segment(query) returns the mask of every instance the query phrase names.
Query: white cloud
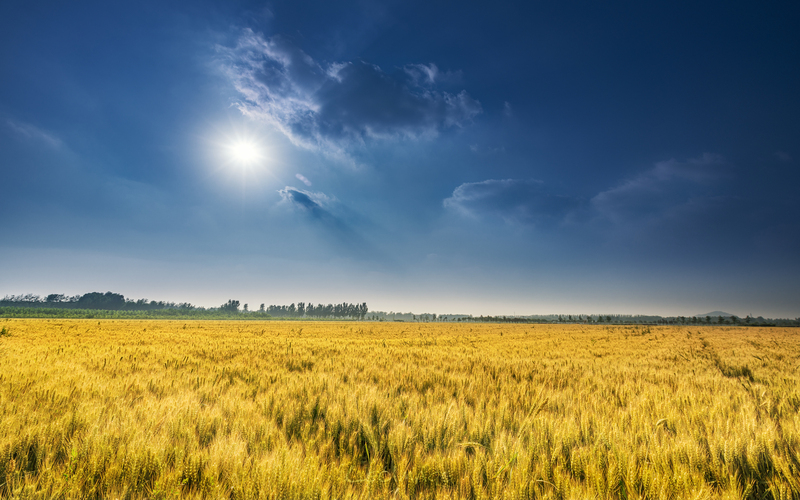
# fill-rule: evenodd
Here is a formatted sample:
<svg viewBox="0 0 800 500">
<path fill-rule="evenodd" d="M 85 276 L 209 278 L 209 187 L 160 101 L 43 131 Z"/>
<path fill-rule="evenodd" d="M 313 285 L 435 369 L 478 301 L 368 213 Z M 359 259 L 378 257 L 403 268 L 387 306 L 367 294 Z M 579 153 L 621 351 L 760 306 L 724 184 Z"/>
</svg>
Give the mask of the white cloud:
<svg viewBox="0 0 800 500">
<path fill-rule="evenodd" d="M 297 173 L 296 176 L 297 180 L 298 179 L 305 184 L 305 185 L 310 187 L 312 185 L 311 181 L 306 178 L 306 177 L 299 173 Z"/>
<path fill-rule="evenodd" d="M 405 65 L 403 69 L 415 85 L 422 87 L 426 86 L 431 87 L 438 84 L 452 85 L 456 85 L 461 83 L 463 79 L 463 75 L 461 71 L 443 71 L 439 69 L 437 65 L 433 63 L 427 64 L 411 64 Z"/>
<path fill-rule="evenodd" d="M 437 76 L 439 72 L 438 67 L 432 63 L 427 65 L 423 64 L 413 64 L 407 65 L 404 69 L 416 84 L 421 85 L 432 85 L 436 83 Z"/>
</svg>

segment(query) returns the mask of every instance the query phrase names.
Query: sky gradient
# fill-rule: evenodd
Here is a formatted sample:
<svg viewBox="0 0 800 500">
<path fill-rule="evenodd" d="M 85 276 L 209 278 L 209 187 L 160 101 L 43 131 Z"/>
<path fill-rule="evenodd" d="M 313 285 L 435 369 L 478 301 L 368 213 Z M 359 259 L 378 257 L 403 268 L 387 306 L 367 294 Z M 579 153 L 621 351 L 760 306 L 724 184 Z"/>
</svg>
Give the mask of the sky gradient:
<svg viewBox="0 0 800 500">
<path fill-rule="evenodd" d="M 127 296 L 216 306 L 232 298 L 251 304 L 367 302 L 373 310 L 479 314 L 632 313 L 689 316 L 715 310 L 769 317 L 800 317 L 800 40 L 800 7 L 796 3 L 664 2 L 524 2 L 459 4 L 439 2 L 92 2 L 43 4 L 11 0 L 0 4 L 0 294 L 118 292 Z M 235 144 L 251 144 L 258 157 L 249 162 L 237 157 Z"/>
</svg>

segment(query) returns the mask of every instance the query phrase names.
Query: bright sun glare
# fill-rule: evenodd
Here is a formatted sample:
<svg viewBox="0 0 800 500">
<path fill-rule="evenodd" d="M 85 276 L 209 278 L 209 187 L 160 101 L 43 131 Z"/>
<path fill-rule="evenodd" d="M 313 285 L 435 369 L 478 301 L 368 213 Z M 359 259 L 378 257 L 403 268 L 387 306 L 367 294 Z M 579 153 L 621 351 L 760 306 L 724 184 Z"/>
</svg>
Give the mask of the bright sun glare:
<svg viewBox="0 0 800 500">
<path fill-rule="evenodd" d="M 246 142 L 240 142 L 233 145 L 231 149 L 232 149 L 233 156 L 236 161 L 245 164 L 251 163 L 261 158 L 257 148 L 254 144 Z"/>
</svg>

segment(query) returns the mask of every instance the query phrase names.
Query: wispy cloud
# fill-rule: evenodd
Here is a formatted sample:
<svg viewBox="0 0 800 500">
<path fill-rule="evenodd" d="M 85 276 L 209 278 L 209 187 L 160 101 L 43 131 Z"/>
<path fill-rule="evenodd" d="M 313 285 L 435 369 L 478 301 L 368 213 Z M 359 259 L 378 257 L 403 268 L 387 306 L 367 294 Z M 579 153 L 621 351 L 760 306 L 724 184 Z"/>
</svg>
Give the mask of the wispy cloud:
<svg viewBox="0 0 800 500">
<path fill-rule="evenodd" d="M 698 197 L 713 195 L 716 182 L 724 176 L 724 159 L 718 155 L 705 154 L 700 157 L 683 161 L 672 159 L 656 163 L 652 168 L 619 183 L 615 186 L 596 195 L 590 201 L 592 208 L 602 215 L 614 221 L 628 220 L 634 218 L 657 216 L 676 207 L 693 201 L 695 205 Z"/>
<path fill-rule="evenodd" d="M 37 142 L 45 145 L 51 148 L 58 149 L 64 144 L 60 139 L 50 132 L 30 124 L 11 119 L 7 119 L 6 124 L 17 136 L 26 140 Z"/>
<path fill-rule="evenodd" d="M 570 212 L 579 207 L 580 201 L 573 197 L 551 193 L 541 181 L 533 180 L 506 179 L 502 180 L 490 179 L 485 181 L 462 184 L 455 189 L 452 195 L 443 202 L 444 207 L 460 214 L 475 217 L 486 215 L 498 216 L 509 222 L 525 224 L 534 224 L 562 219 Z"/>
<path fill-rule="evenodd" d="M 316 61 L 285 38 L 278 36 L 267 38 L 246 29 L 234 48 L 220 48 L 223 68 L 242 98 L 236 105 L 246 115 L 272 124 L 298 146 L 351 162 L 350 150 L 373 140 L 417 139 L 434 137 L 446 128 L 463 126 L 471 122 L 482 110 L 481 105 L 464 90 L 454 93 L 441 90 L 437 86 L 442 80 L 455 81 L 458 73 L 441 72 L 435 65 L 410 65 L 389 73 L 378 66 L 361 61 L 324 63 Z"/>
<path fill-rule="evenodd" d="M 303 175 L 297 172 L 296 177 L 298 179 L 305 184 L 305 185 L 310 187 L 312 184 L 310 180 L 309 180 Z"/>
<path fill-rule="evenodd" d="M 403 69 L 411 79 L 415 85 L 422 87 L 427 87 L 442 84 L 456 85 L 461 83 L 463 79 L 463 75 L 461 71 L 443 71 L 439 69 L 437 65 L 433 63 L 427 64 L 407 64 Z"/>
</svg>

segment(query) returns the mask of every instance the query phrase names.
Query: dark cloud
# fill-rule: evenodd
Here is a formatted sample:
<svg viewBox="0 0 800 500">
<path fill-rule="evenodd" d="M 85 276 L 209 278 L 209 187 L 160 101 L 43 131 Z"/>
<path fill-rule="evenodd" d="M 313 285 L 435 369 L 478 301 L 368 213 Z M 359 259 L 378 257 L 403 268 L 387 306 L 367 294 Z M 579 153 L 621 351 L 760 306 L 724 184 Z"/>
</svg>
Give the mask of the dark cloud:
<svg viewBox="0 0 800 500">
<path fill-rule="evenodd" d="M 499 216 L 507 221 L 523 224 L 539 224 L 546 221 L 606 221 L 615 224 L 625 224 L 639 220 L 656 220 L 686 216 L 706 207 L 717 207 L 727 199 L 720 192 L 720 181 L 726 177 L 724 160 L 717 155 L 707 154 L 698 158 L 685 161 L 669 160 L 657 163 L 650 169 L 630 179 L 619 182 L 613 187 L 599 193 L 586 202 L 577 196 L 554 193 L 540 181 L 513 179 L 497 180 L 493 179 L 460 185 L 453 192 L 452 196 L 444 200 L 445 207 L 463 214 L 472 216 L 491 215 Z"/>
<path fill-rule="evenodd" d="M 278 191 L 282 198 L 293 206 L 303 211 L 315 219 L 340 224 L 342 223 L 327 209 L 322 204 L 327 204 L 330 200 L 327 196 L 321 193 L 316 193 L 300 190 L 288 186 Z"/>
<path fill-rule="evenodd" d="M 414 87 L 409 80 L 385 73 L 379 67 L 360 62 L 343 66 L 337 73 L 337 78 L 328 80 L 317 94 L 319 106 L 318 121 L 322 134 L 327 137 L 346 138 L 380 137 L 384 138 L 434 135 L 443 127 L 460 126 L 480 112 L 480 104 L 463 91 L 455 95 L 425 87 Z"/>
<path fill-rule="evenodd" d="M 438 89 L 438 83 L 451 83 L 458 80 L 458 73 L 441 72 L 435 65 L 410 65 L 392 72 L 386 72 L 379 67 L 362 61 L 321 64 L 282 37 L 266 38 L 247 30 L 233 49 L 222 49 L 225 70 L 244 99 L 238 104 L 241 111 L 247 115 L 272 123 L 297 145 L 349 160 L 348 149 L 374 139 L 415 139 L 435 136 L 445 128 L 464 126 L 482 111 L 480 103 L 463 90 L 455 93 Z"/>
<path fill-rule="evenodd" d="M 535 224 L 547 221 L 559 221 L 580 206 L 580 200 L 573 197 L 555 194 L 548 191 L 542 182 L 534 180 L 523 180 L 513 179 L 497 180 L 491 179 L 479 182 L 462 184 L 455 189 L 451 197 L 444 200 L 444 207 L 466 215 L 479 216 L 485 214 L 499 216 L 507 221 L 525 224 Z"/>
<path fill-rule="evenodd" d="M 374 245 L 367 240 L 352 222 L 353 217 L 347 217 L 348 211 L 335 199 L 321 193 L 302 190 L 288 186 L 278 191 L 284 202 L 296 210 L 306 215 L 312 224 L 324 238 L 349 255 L 364 259 L 374 259 L 382 255 Z"/>
<path fill-rule="evenodd" d="M 753 255 L 769 255 L 779 259 L 796 254 L 800 244 L 798 225 L 798 204 L 779 199 L 766 201 L 746 191 L 731 189 L 737 177 L 730 165 L 717 155 L 707 154 L 687 161 L 669 160 L 660 162 L 630 178 L 611 183 L 612 187 L 586 199 L 575 195 L 555 193 L 541 181 L 516 179 L 490 180 L 460 184 L 442 204 L 451 211 L 488 222 L 498 218 L 515 225 L 545 229 L 563 243 L 570 241 L 579 246 L 589 237 L 594 242 L 625 255 L 642 255 L 673 261 L 695 262 L 702 256 L 718 254 L 728 259 L 749 258 Z"/>
</svg>

